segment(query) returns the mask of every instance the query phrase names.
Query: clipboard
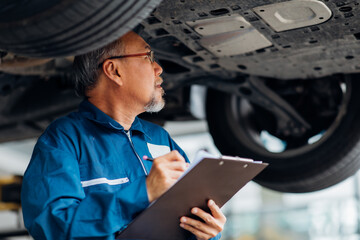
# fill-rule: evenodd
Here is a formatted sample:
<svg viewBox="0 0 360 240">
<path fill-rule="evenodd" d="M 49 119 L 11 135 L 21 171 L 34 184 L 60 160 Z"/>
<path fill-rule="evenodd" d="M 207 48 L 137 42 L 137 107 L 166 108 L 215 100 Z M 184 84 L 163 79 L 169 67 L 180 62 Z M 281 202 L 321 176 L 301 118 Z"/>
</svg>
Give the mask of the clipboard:
<svg viewBox="0 0 360 240">
<path fill-rule="evenodd" d="M 206 202 L 212 198 L 218 206 L 221 207 L 244 186 L 266 167 L 269 164 L 236 157 L 225 157 L 215 158 L 205 157 L 199 161 L 170 188 L 160 197 L 141 213 L 122 231 L 116 235 L 116 239 L 132 239 L 163 240 L 187 240 L 192 234 L 180 227 L 180 217 L 186 216 L 198 218 L 190 213 L 191 207 L 198 207 L 206 211 L 210 212 Z"/>
</svg>

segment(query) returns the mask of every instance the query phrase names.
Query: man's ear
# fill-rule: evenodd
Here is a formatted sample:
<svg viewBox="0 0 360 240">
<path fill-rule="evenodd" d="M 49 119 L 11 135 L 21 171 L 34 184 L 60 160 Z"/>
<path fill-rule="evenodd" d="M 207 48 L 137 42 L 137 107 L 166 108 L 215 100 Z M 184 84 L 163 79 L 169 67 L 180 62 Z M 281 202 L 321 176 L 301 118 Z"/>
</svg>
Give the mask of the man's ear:
<svg viewBox="0 0 360 240">
<path fill-rule="evenodd" d="M 114 62 L 110 60 L 106 60 L 103 64 L 102 67 L 104 74 L 111 80 L 116 84 L 120 86 L 122 86 L 123 83 L 122 78 L 119 72 L 118 66 Z"/>
</svg>

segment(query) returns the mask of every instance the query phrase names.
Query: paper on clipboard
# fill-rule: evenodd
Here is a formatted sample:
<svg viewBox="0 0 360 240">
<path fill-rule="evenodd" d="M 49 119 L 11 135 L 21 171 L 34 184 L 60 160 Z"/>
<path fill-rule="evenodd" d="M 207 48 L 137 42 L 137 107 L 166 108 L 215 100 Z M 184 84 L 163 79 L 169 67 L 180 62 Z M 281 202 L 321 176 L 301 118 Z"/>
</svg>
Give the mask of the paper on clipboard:
<svg viewBox="0 0 360 240">
<path fill-rule="evenodd" d="M 232 160 L 246 161 L 249 162 L 257 163 L 261 164 L 263 162 L 261 161 L 254 161 L 253 159 L 237 157 L 238 156 L 225 156 L 227 155 L 217 156 L 212 154 L 206 151 L 202 150 L 201 150 L 197 152 L 193 160 L 190 165 L 186 170 L 179 178 L 177 181 L 178 181 L 184 176 L 193 168 L 203 159 L 208 158 L 218 158 Z"/>
</svg>

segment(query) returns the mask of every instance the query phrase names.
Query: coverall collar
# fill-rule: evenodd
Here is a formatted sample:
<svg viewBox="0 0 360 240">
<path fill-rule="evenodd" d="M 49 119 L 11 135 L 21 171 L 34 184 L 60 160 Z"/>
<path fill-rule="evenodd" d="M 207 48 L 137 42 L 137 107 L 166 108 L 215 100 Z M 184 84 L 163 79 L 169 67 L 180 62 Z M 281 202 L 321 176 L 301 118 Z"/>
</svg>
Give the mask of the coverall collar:
<svg viewBox="0 0 360 240">
<path fill-rule="evenodd" d="M 91 103 L 86 99 L 84 99 L 79 106 L 79 112 L 85 117 L 92 121 L 93 121 L 113 130 L 117 130 L 124 131 L 124 127 L 120 124 Z M 138 117 L 135 117 L 135 119 L 131 126 L 129 130 L 132 131 L 138 131 L 144 134 L 149 138 L 151 139 L 148 134 L 143 127 L 142 123 L 141 122 Z"/>
</svg>

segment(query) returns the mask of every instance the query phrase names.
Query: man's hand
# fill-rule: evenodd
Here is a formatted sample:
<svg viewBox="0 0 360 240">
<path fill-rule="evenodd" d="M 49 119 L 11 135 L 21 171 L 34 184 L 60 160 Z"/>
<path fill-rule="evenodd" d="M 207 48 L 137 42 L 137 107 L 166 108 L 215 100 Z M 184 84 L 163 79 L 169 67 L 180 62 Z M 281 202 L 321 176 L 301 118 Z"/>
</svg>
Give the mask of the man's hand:
<svg viewBox="0 0 360 240">
<path fill-rule="evenodd" d="M 186 169 L 188 165 L 183 157 L 178 151 L 174 150 L 174 151 L 162 156 L 155 159 L 149 175 L 147 176 L 146 183 L 149 201 L 151 202 L 155 200 L 163 194 L 167 189 L 173 185 Z"/>
<path fill-rule="evenodd" d="M 224 225 L 226 221 L 226 217 L 225 217 L 220 209 L 213 200 L 208 200 L 208 204 L 211 214 L 208 213 L 196 207 L 191 210 L 191 213 L 201 218 L 204 222 L 199 221 L 188 217 L 181 217 L 180 222 L 180 226 L 194 234 L 198 240 L 206 240 L 214 237 L 223 230 Z"/>
</svg>

